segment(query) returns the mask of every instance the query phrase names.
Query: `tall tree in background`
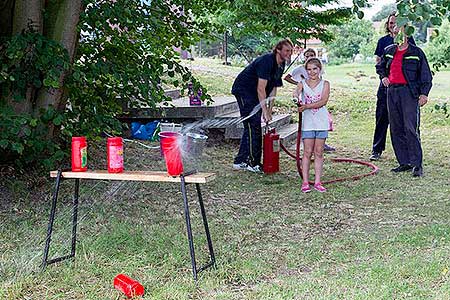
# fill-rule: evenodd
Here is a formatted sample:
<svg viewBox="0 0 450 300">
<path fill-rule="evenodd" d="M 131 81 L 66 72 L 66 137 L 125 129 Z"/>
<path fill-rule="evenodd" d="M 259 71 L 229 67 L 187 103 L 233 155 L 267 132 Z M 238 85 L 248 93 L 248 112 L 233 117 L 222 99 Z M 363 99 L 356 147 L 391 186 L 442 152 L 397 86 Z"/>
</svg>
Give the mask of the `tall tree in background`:
<svg viewBox="0 0 450 300">
<path fill-rule="evenodd" d="M 414 40 L 422 42 L 426 42 L 427 36 L 427 28 L 431 26 L 431 24 L 430 20 L 426 20 L 422 19 L 416 20 L 417 18 L 416 19 L 412 21 L 412 25 L 415 29 L 414 36 Z M 380 11 L 375 14 L 372 18 L 372 21 L 376 22 L 377 21 L 381 22 L 385 22 L 387 18 L 390 14 L 391 13 L 397 10 L 396 3 L 391 3 L 393 4 L 388 4 L 383 6 Z"/>
<path fill-rule="evenodd" d="M 397 10 L 397 8 L 395 2 L 392 2 L 392 3 L 381 6 L 383 7 L 370 19 L 374 22 L 382 22 L 386 20 L 389 15 L 393 12 Z"/>
<path fill-rule="evenodd" d="M 137 101 L 143 101 L 153 106 L 158 102 L 166 99 L 163 91 L 165 82 L 176 85 L 193 80 L 188 70 L 180 65 L 173 47 L 187 48 L 211 29 L 208 20 L 201 17 L 206 14 L 206 8 L 214 10 L 214 1 L 153 0 L 149 1 L 133 0 L 0 0 L 1 39 L 0 50 L 0 142 L 1 160 L 9 161 L 13 159 L 25 163 L 47 157 L 61 158 L 65 152 L 59 150 L 59 143 L 55 143 L 55 138 L 61 137 L 65 140 L 75 134 L 95 134 L 118 127 L 114 117 L 122 112 L 123 105 L 132 105 Z"/>
<path fill-rule="evenodd" d="M 438 29 L 439 35 L 432 38 L 432 39 L 426 50 L 429 60 L 433 63 L 433 67 L 436 69 L 443 67 L 445 62 L 450 63 L 450 21 L 446 20 Z"/>
<path fill-rule="evenodd" d="M 322 0 L 297 2 L 289 0 L 275 0 L 271 1 L 249 0 L 236 0 L 234 1 L 226 1 L 224 7 L 215 14 L 214 18 L 230 36 L 230 42 L 233 43 L 232 49 L 247 57 L 249 61 L 262 50 L 267 51 L 269 45 L 273 45 L 279 38 L 290 37 L 296 44 L 296 41 L 302 41 L 309 38 L 319 38 L 324 41 L 328 41 L 332 39 L 332 34 L 327 28 L 328 25 L 334 25 L 341 24 L 351 17 L 351 10 L 348 8 L 325 9 L 324 7 L 329 4 L 337 3 L 337 1 L 331 0 Z"/>
<path fill-rule="evenodd" d="M 375 32 L 371 21 L 365 20 L 353 19 L 351 22 L 338 26 L 333 26 L 329 29 L 335 34 L 335 39 L 325 44 L 327 48 L 331 59 L 334 57 L 336 58 L 353 59 L 358 54 L 360 54 L 361 48 L 372 42 Z"/>
</svg>

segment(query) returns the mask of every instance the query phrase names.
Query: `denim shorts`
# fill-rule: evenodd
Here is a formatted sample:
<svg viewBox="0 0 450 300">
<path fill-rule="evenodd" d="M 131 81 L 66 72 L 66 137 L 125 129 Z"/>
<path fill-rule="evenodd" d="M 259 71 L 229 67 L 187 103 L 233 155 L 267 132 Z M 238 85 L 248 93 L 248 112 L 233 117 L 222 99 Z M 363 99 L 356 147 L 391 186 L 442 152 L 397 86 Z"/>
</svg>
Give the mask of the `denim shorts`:
<svg viewBox="0 0 450 300">
<path fill-rule="evenodd" d="M 326 139 L 328 136 L 328 131 L 326 130 L 321 130 L 315 131 L 317 130 L 313 130 L 309 131 L 302 131 L 302 139 Z"/>
</svg>

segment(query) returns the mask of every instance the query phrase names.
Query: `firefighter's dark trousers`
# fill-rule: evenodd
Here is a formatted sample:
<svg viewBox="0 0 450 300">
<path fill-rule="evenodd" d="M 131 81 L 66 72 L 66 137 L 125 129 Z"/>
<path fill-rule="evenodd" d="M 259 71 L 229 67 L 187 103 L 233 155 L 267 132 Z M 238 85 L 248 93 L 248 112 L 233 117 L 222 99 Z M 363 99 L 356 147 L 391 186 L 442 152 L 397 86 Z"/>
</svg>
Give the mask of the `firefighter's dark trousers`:
<svg viewBox="0 0 450 300">
<path fill-rule="evenodd" d="M 419 128 L 420 122 L 420 107 L 418 102 L 418 98 L 413 96 L 408 86 L 406 85 L 396 85 L 394 84 L 389 86 L 387 90 L 388 108 L 391 140 L 397 160 L 400 165 L 410 164 L 410 165 L 422 167 L 422 151 Z"/>
<path fill-rule="evenodd" d="M 234 160 L 234 164 L 247 163 L 252 166 L 261 165 L 262 147 L 262 140 L 261 117 L 261 110 L 258 110 L 255 114 L 243 122 L 244 130 L 243 135 L 241 139 L 239 151 L 237 155 Z M 252 105 L 247 102 L 240 96 L 236 96 L 237 101 L 240 109 L 241 117 L 246 118 L 252 111 L 256 105 Z"/>
<path fill-rule="evenodd" d="M 373 142 L 372 152 L 381 154 L 385 149 L 387 130 L 389 125 L 389 121 L 387 105 L 387 89 L 384 85 L 380 84 L 377 93 L 377 99 L 375 121 L 376 121 L 374 133 Z"/>
</svg>

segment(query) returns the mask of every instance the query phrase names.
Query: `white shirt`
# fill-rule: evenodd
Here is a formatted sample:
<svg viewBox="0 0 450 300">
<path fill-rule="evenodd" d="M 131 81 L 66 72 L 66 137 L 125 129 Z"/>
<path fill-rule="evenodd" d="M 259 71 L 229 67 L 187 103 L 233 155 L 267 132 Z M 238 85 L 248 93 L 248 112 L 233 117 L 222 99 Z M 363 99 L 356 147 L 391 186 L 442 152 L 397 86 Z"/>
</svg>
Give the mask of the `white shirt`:
<svg viewBox="0 0 450 300">
<path fill-rule="evenodd" d="M 304 79 L 307 79 L 308 77 L 307 71 L 303 65 L 301 65 L 291 70 L 290 74 L 293 80 L 297 81 L 295 82 L 300 82 Z"/>
<path fill-rule="evenodd" d="M 328 112 L 325 106 L 321 106 L 323 107 L 312 109 L 307 109 L 303 111 L 302 124 L 302 131 L 310 131 L 314 130 L 318 131 L 325 130 L 329 131 L 329 121 Z M 305 80 L 301 80 L 303 85 L 302 98 L 302 104 L 308 104 L 317 102 L 321 100 L 324 84 L 324 80 L 321 80 L 319 84 L 315 88 L 311 89 L 307 84 Z"/>
</svg>

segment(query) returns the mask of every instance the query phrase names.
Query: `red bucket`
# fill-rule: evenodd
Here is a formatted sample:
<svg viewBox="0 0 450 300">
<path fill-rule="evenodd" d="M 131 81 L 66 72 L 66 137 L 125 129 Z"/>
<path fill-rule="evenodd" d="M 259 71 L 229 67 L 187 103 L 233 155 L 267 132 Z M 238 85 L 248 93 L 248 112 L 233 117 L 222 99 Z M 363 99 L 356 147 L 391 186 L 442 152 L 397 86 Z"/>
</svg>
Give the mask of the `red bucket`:
<svg viewBox="0 0 450 300">
<path fill-rule="evenodd" d="M 170 176 L 176 176 L 180 175 L 183 171 L 182 157 L 181 150 L 179 145 L 179 141 L 181 134 L 174 132 L 161 132 L 159 133 L 161 149 L 166 163 L 167 171 Z"/>
</svg>

